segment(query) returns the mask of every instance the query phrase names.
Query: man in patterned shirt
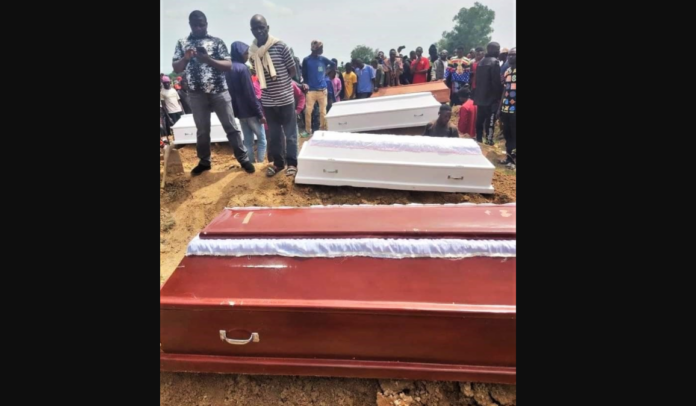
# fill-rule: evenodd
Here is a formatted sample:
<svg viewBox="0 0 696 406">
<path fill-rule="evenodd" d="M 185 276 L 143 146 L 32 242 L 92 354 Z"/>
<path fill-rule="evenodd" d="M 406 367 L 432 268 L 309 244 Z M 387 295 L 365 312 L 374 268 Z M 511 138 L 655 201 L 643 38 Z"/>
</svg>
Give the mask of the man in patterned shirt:
<svg viewBox="0 0 696 406">
<path fill-rule="evenodd" d="M 200 163 L 190 172 L 193 177 L 211 169 L 210 129 L 211 123 L 211 110 L 216 113 L 225 131 L 236 158 L 247 173 L 252 173 L 256 170 L 251 163 L 243 146 L 240 130 L 236 123 L 224 72 L 231 70 L 231 59 L 225 44 L 221 39 L 207 35 L 207 17 L 200 11 L 193 11 L 189 16 L 189 24 L 191 28 L 191 33 L 187 38 L 181 39 L 177 42 L 173 59 L 173 68 L 175 72 L 184 72 L 184 77 L 188 85 L 189 93 L 189 100 L 197 129 L 197 153 Z"/>
<path fill-rule="evenodd" d="M 264 16 L 256 14 L 252 17 L 250 23 L 252 33 L 255 38 L 249 51 L 252 64 L 257 73 L 262 91 L 262 103 L 266 116 L 268 128 L 267 137 L 269 161 L 273 164 L 268 167 L 266 175 L 272 177 L 284 169 L 287 162 L 286 176 L 294 176 L 297 172 L 297 157 L 298 153 L 297 128 L 294 93 L 290 79 L 296 75 L 296 66 L 288 46 L 282 41 L 269 34 L 269 26 Z"/>
</svg>

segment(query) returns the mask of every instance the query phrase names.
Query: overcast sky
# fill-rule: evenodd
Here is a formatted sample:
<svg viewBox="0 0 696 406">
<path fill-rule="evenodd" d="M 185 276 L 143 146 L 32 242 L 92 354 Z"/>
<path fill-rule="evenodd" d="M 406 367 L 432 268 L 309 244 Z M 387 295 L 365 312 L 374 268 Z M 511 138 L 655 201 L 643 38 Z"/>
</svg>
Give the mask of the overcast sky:
<svg viewBox="0 0 696 406">
<path fill-rule="evenodd" d="M 251 16 L 257 13 L 264 15 L 270 27 L 270 33 L 294 48 L 295 54 L 301 59 L 310 54 L 310 42 L 316 39 L 324 42 L 324 55 L 329 58 L 336 58 L 340 62 L 349 60 L 351 49 L 362 44 L 385 51 L 405 44 L 407 52 L 421 45 L 427 55 L 427 47 L 440 39 L 443 31 L 452 29 L 454 25 L 452 19 L 461 7 L 472 7 L 476 0 L 458 0 L 392 1 L 362 0 L 343 1 L 334 0 L 161 0 L 160 31 L 160 56 L 161 72 L 168 73 L 172 70 L 171 62 L 176 41 L 190 34 L 187 18 L 190 12 L 197 9 L 207 14 L 209 34 L 220 38 L 228 45 L 236 40 L 251 44 L 253 37 L 250 31 L 249 23 Z M 516 45 L 515 0 L 478 0 L 496 12 L 492 39 L 508 49 Z"/>
</svg>

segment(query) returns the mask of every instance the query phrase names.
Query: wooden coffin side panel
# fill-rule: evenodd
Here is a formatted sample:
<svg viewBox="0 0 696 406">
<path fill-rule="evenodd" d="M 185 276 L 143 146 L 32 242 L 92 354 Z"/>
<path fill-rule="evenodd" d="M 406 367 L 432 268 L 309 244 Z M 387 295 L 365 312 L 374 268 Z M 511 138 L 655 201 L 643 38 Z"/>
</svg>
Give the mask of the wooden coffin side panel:
<svg viewBox="0 0 696 406">
<path fill-rule="evenodd" d="M 487 367 L 460 365 L 372 361 L 301 359 L 215 356 L 160 353 L 160 367 L 161 371 L 203 373 L 231 373 L 277 375 L 293 375 L 327 377 L 363 378 L 380 379 L 385 378 L 411 380 L 430 380 L 480 382 L 508 384 L 516 384 L 516 368 L 498 367 Z"/>
<path fill-rule="evenodd" d="M 160 310 L 161 349 L 166 353 L 199 354 L 222 356 L 339 359 L 412 362 L 508 367 L 515 367 L 516 323 L 514 315 L 505 314 L 486 317 L 471 317 L 461 314 L 419 316 L 371 313 L 282 311 L 256 311 L 232 308 L 228 310 Z M 244 345 L 233 345 L 221 339 L 221 331 L 225 331 L 225 337 L 236 340 L 247 340 L 255 333 L 259 342 L 250 342 Z"/>
</svg>

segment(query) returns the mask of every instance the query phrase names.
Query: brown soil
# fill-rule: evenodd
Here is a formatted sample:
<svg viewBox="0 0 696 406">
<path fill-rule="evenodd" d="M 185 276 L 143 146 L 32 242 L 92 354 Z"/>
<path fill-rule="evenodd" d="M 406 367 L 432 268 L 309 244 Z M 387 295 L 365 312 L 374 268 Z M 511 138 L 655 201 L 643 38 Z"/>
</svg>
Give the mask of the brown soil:
<svg viewBox="0 0 696 406">
<path fill-rule="evenodd" d="M 192 179 L 187 173 L 197 164 L 195 146 L 186 146 L 179 150 L 186 174 L 168 178 L 167 187 L 160 191 L 160 283 L 164 282 L 171 274 L 183 257 L 189 241 L 225 207 L 238 206 L 300 206 L 338 204 L 477 203 L 506 203 L 516 201 L 516 173 L 497 167 L 494 178 L 495 195 L 397 191 L 357 188 L 295 185 L 292 179 L 280 174 L 270 179 L 264 175 L 266 164 L 256 164 L 257 172 L 250 176 L 240 169 L 228 146 L 213 145 L 212 171 Z M 281 377 L 160 373 L 160 406 L 211 405 L 269 405 L 318 406 L 322 405 L 369 406 L 449 406 L 462 405 L 473 406 L 516 405 L 515 386 L 458 383 L 454 382 L 412 382 L 325 378 Z M 486 156 L 495 163 L 504 156 L 499 146 L 492 148 L 483 146 Z"/>
</svg>

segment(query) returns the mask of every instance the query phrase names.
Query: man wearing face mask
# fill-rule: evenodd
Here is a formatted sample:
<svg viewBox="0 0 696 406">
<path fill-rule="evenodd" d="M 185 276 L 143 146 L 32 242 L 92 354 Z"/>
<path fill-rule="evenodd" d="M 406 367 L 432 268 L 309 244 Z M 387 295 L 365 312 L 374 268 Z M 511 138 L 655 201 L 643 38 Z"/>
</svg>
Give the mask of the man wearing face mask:
<svg viewBox="0 0 696 406">
<path fill-rule="evenodd" d="M 189 94 L 189 100 L 197 129 L 197 139 L 196 144 L 199 163 L 191 172 L 191 176 L 197 176 L 211 169 L 210 129 L 211 125 L 211 110 L 216 113 L 226 134 L 235 156 L 238 161 L 247 173 L 252 173 L 256 170 L 251 163 L 243 146 L 240 130 L 236 123 L 224 72 L 229 71 L 232 66 L 230 56 L 224 42 L 219 38 L 210 36 L 207 31 L 207 19 L 204 13 L 196 10 L 189 15 L 189 25 L 192 33 L 186 38 L 179 40 L 176 46 L 172 65 L 175 72 L 184 72 L 184 78 L 188 84 Z"/>
</svg>

